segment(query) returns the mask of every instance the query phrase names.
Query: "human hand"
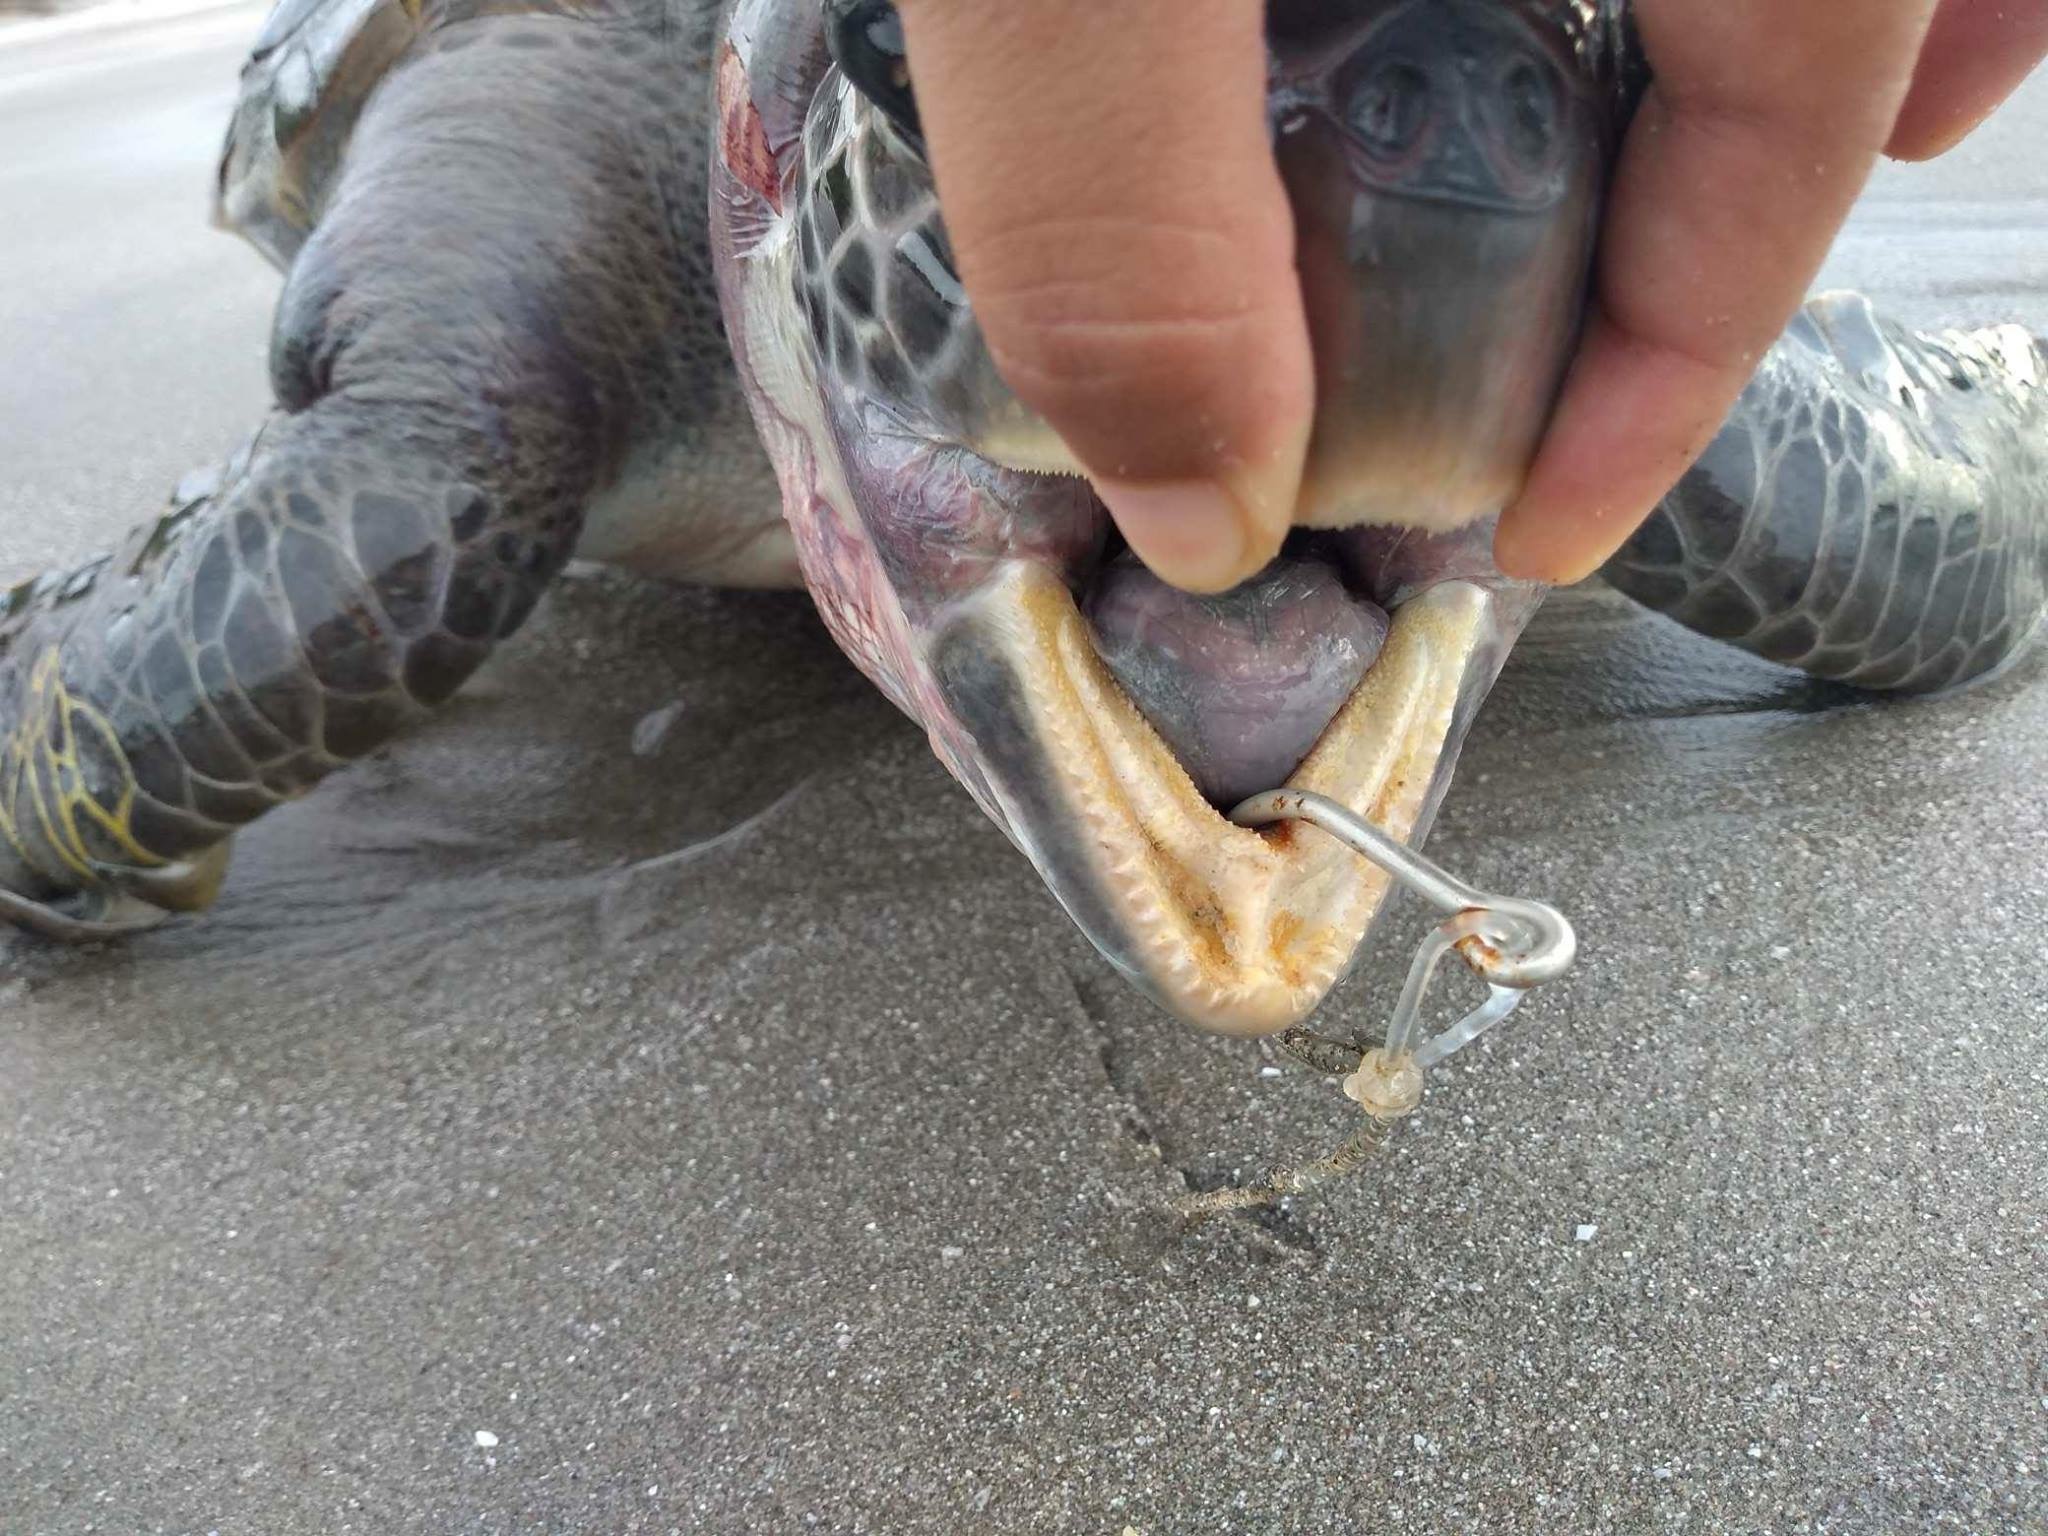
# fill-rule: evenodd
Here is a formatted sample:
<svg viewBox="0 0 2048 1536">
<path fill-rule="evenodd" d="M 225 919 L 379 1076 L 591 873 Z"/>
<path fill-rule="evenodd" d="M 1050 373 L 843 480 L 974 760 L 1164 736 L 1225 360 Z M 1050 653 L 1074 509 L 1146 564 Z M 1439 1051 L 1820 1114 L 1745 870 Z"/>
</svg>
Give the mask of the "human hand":
<svg viewBox="0 0 2048 1536">
<path fill-rule="evenodd" d="M 1584 579 L 1619 548 L 1706 448 L 1763 356 L 1799 306 L 1882 152 L 1922 158 L 1952 146 L 1982 121 L 2048 51 L 2048 0 L 1720 0 L 1639 0 L 1635 10 L 1656 79 L 1627 137 L 1612 188 L 1588 328 L 1521 498 L 1504 513 L 1496 540 L 1497 561 L 1508 574 L 1564 583 Z"/>
<path fill-rule="evenodd" d="M 1272 559 L 1292 522 L 1314 403 L 1313 362 L 1295 259 L 1293 218 L 1273 155 L 1267 119 L 1264 0 L 901 0 L 919 107 L 962 273 L 999 370 L 1077 453 L 1130 545 L 1166 579 L 1196 590 L 1225 589 Z M 1881 152 L 1925 157 L 1962 139 L 2048 52 L 2048 0 L 1638 0 L 1636 12 L 1657 79 L 1623 147 L 1585 339 L 1523 493 L 1501 518 L 1496 556 L 1510 575 L 1574 581 L 1599 568 L 1694 461 L 1800 301 Z"/>
</svg>

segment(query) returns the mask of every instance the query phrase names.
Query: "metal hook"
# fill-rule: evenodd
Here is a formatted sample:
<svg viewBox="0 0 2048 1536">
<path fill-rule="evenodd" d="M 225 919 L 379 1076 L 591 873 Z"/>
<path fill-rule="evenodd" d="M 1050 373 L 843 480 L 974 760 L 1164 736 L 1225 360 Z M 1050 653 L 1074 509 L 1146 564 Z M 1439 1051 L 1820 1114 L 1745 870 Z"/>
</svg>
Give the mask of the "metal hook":
<svg viewBox="0 0 2048 1536">
<path fill-rule="evenodd" d="M 1180 1214 L 1195 1225 L 1231 1211 L 1262 1207 L 1356 1172 L 1380 1153 L 1395 1122 L 1413 1111 L 1421 1100 L 1424 1072 L 1508 1017 L 1532 988 L 1563 977 L 1577 958 L 1575 929 L 1558 909 L 1536 900 L 1493 895 L 1473 889 L 1327 796 L 1283 789 L 1248 799 L 1231 813 L 1231 820 L 1250 828 L 1299 819 L 1330 833 L 1447 915 L 1421 942 L 1382 1046 L 1370 1049 L 1296 1028 L 1282 1037 L 1283 1048 L 1314 1071 L 1344 1079 L 1344 1092 L 1365 1110 L 1365 1120 L 1339 1150 L 1315 1163 L 1274 1173 L 1256 1185 L 1190 1193 L 1173 1203 Z M 1490 987 L 1488 1000 L 1434 1037 L 1422 1039 L 1421 1002 L 1444 956 L 1454 951 Z"/>
<path fill-rule="evenodd" d="M 1575 930 L 1562 912 L 1542 901 L 1484 893 L 1464 883 L 1327 796 L 1284 789 L 1248 799 L 1231 813 L 1231 820 L 1252 828 L 1286 820 L 1304 820 L 1339 839 L 1447 916 L 1421 944 L 1385 1036 L 1385 1058 L 1396 1063 L 1410 1057 L 1418 1069 L 1432 1067 L 1509 1016 L 1532 988 L 1557 980 L 1569 971 L 1578 954 Z M 1433 1037 L 1422 1039 L 1421 1003 L 1440 961 L 1453 950 L 1490 989 L 1488 1001 Z"/>
</svg>

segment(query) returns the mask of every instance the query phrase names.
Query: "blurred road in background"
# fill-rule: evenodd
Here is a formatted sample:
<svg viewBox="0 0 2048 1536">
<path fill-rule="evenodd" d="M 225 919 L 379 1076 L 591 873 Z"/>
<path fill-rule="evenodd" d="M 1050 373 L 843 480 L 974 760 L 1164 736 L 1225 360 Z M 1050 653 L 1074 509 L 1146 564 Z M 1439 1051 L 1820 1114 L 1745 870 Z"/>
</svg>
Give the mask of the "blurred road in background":
<svg viewBox="0 0 2048 1536">
<path fill-rule="evenodd" d="M 242 3 L 161 22 L 122 23 L 118 11 L 0 24 L 0 444 L 0 583 L 84 554 L 156 509 L 181 474 L 224 454 L 256 423 L 268 399 L 263 345 L 278 278 L 252 249 L 209 226 L 212 178 L 234 95 L 238 70 L 267 7 Z"/>
</svg>

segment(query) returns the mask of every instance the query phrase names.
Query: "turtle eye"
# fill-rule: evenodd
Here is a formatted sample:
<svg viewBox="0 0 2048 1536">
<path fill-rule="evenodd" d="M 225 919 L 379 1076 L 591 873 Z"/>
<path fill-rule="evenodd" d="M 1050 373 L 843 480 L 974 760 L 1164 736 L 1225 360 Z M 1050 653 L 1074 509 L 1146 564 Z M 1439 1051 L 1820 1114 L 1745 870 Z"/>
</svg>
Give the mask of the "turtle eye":
<svg viewBox="0 0 2048 1536">
<path fill-rule="evenodd" d="M 876 106 L 912 146 L 922 151 L 921 125 L 912 86 L 901 20 L 892 0 L 824 0 L 828 45 L 834 61 L 854 87 Z"/>
</svg>

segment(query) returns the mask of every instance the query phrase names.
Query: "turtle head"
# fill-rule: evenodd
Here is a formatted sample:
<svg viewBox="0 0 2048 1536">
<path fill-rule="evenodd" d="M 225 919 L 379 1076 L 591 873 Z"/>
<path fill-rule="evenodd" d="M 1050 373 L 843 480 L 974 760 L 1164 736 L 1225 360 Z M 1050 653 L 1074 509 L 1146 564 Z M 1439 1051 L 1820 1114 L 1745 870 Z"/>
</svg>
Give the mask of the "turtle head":
<svg viewBox="0 0 2048 1536">
<path fill-rule="evenodd" d="M 238 233 L 280 269 L 287 267 L 310 231 L 365 100 L 390 67 L 420 35 L 421 0 L 280 0 L 260 33 L 243 68 L 239 94 L 221 155 L 213 213 L 215 225 Z"/>
<path fill-rule="evenodd" d="M 1388 890 L 1380 872 L 1317 833 L 1235 826 L 1226 813 L 1244 796 L 1285 785 L 1329 795 L 1407 842 L 1424 837 L 1470 720 L 1542 593 L 1503 578 L 1490 559 L 1493 517 L 1517 491 L 1580 327 L 1603 183 L 1620 114 L 1611 17 L 1579 0 L 1277 0 L 1271 10 L 1271 123 L 1295 214 L 1320 382 L 1308 479 L 1281 559 L 1234 593 L 1200 599 L 1164 585 L 1127 554 L 1065 444 L 1009 391 L 989 356 L 948 246 L 892 13 L 875 1 L 742 0 L 721 65 L 713 236 L 730 336 L 784 494 L 809 587 L 842 649 L 927 730 L 942 760 L 1022 850 L 1100 950 L 1173 1013 L 1200 1027 L 1245 1035 L 1283 1030 L 1310 1012 L 1356 959 Z"/>
</svg>

